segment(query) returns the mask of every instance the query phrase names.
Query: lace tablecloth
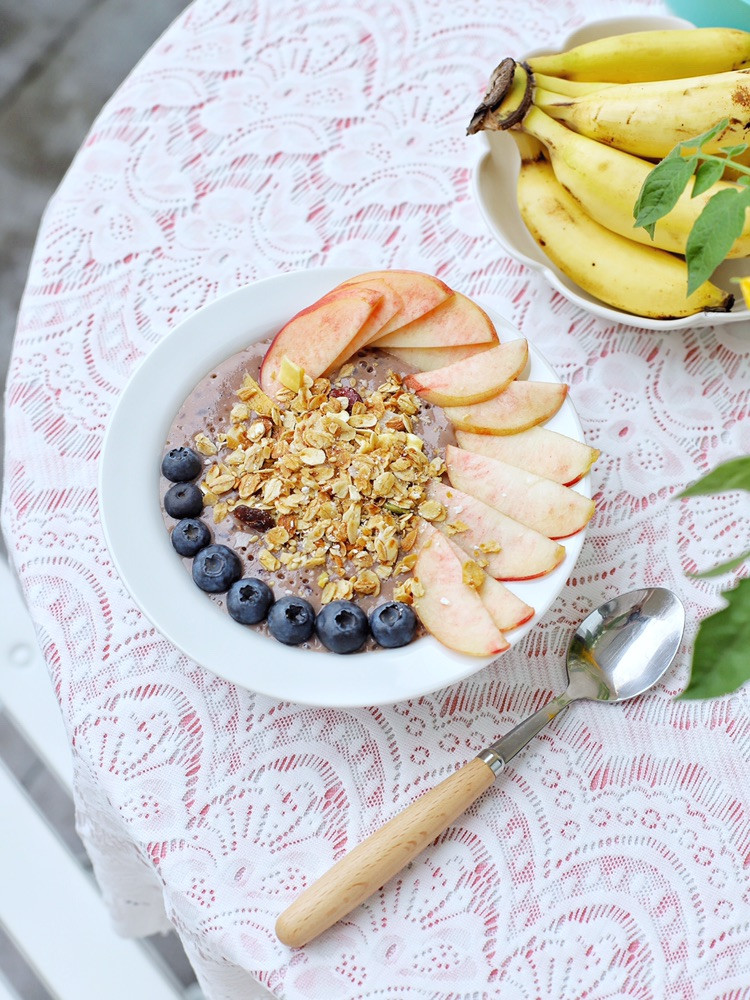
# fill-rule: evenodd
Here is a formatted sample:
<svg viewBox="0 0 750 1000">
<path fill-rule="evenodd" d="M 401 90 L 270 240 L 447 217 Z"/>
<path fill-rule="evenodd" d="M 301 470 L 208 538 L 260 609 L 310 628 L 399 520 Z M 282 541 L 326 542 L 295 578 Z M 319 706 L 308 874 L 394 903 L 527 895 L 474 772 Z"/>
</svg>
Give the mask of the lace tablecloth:
<svg viewBox="0 0 750 1000">
<path fill-rule="evenodd" d="M 747 520 L 737 495 L 679 502 L 674 495 L 710 467 L 750 450 L 750 329 L 744 324 L 663 334 L 612 325 L 584 314 L 503 253 L 487 232 L 471 195 L 471 170 L 483 144 L 463 131 L 497 58 L 554 43 L 594 16 L 666 12 L 658 3 L 602 0 L 595 12 L 576 2 L 485 0 L 322 0 L 304 5 L 287 0 L 197 0 L 149 52 L 102 111 L 44 216 L 21 310 L 7 396 L 7 459 L 2 526 L 46 656 L 74 751 L 78 823 L 119 930 L 136 936 L 176 926 L 209 1000 L 238 1000 L 255 978 L 283 998 L 376 998 L 610 1000 L 726 1000 L 750 996 L 750 732 L 747 690 L 705 703 L 674 700 L 686 683 L 697 620 L 721 605 L 718 584 L 685 576 L 746 549 Z M 112 568 L 97 512 L 97 462 L 108 417 L 139 360 L 177 323 L 218 296 L 271 274 L 322 265 L 407 267 L 432 273 L 511 318 L 567 380 L 588 440 L 603 452 L 592 473 L 598 509 L 573 576 L 545 618 L 518 647 L 464 683 L 408 703 L 342 711 L 278 703 L 218 679 L 177 652 L 140 613 Z M 679 658 L 655 693 L 622 707 L 579 705 L 536 740 L 481 799 L 401 875 L 343 922 L 302 951 L 287 950 L 273 936 L 274 919 L 304 885 L 389 817 L 561 689 L 569 630 L 597 603 L 636 586 L 672 587 L 687 604 L 689 623 Z"/>
</svg>

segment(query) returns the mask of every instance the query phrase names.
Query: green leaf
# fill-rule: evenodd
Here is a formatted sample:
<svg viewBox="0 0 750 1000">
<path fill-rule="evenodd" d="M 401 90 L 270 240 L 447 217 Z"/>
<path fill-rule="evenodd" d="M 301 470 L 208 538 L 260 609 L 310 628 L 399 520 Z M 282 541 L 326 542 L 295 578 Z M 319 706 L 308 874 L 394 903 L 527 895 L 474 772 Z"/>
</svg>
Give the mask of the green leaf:
<svg viewBox="0 0 750 1000">
<path fill-rule="evenodd" d="M 700 624 L 693 651 L 690 681 L 679 697 L 683 699 L 701 699 L 721 696 L 733 692 L 750 678 L 750 579 L 744 579 L 733 589 L 722 594 L 727 600 L 727 606 L 704 619 Z"/>
<path fill-rule="evenodd" d="M 651 170 L 645 180 L 633 209 L 635 220 L 634 227 L 644 227 L 653 240 L 655 223 L 672 209 L 686 186 L 698 163 L 697 156 L 688 158 L 678 157 L 664 159 Z"/>
<path fill-rule="evenodd" d="M 736 157 L 743 153 L 748 147 L 747 142 L 733 146 L 726 146 L 720 147 L 721 152 L 729 159 Z"/>
<path fill-rule="evenodd" d="M 718 565 L 710 569 L 699 573 L 686 574 L 693 579 L 707 579 L 722 575 L 738 567 L 750 557 L 750 549 L 748 551 L 728 561 Z"/>
<path fill-rule="evenodd" d="M 723 463 L 678 494 L 678 498 L 702 495 L 708 495 L 735 490 L 744 490 L 750 492 L 750 456 L 744 456 Z"/>
<path fill-rule="evenodd" d="M 724 118 L 705 132 L 696 137 L 681 142 L 668 154 L 671 156 L 678 150 L 681 154 L 683 150 L 699 149 L 729 126 L 729 118 Z"/>
<path fill-rule="evenodd" d="M 696 172 L 695 180 L 691 194 L 691 197 L 695 197 L 707 190 L 717 181 L 722 177 L 725 165 L 722 161 L 715 159 L 709 159 L 700 164 Z"/>
<path fill-rule="evenodd" d="M 735 241 L 742 232 L 750 191 L 730 188 L 719 191 L 709 199 L 693 225 L 686 244 L 686 258 L 688 266 L 688 296 L 710 278 L 716 268 L 724 259 Z"/>
</svg>

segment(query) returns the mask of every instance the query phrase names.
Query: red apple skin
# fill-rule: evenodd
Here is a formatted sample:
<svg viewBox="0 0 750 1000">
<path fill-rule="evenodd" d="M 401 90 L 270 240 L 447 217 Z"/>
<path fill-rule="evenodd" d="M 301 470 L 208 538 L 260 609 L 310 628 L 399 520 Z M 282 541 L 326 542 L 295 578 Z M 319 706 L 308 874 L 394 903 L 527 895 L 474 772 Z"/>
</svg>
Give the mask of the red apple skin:
<svg viewBox="0 0 750 1000">
<path fill-rule="evenodd" d="M 485 401 L 501 393 L 524 369 L 528 361 L 528 343 L 524 338 L 499 344 L 479 356 L 471 357 L 435 371 L 418 373 L 405 377 L 405 385 L 429 403 L 444 407 L 469 405 Z"/>
<path fill-rule="evenodd" d="M 385 336 L 379 337 L 372 343 L 387 350 L 391 347 L 444 347 L 497 342 L 498 336 L 491 319 L 477 304 L 460 293 L 455 292 L 433 309 Z"/>
<path fill-rule="evenodd" d="M 534 609 L 497 580 L 490 576 L 485 571 L 483 582 L 478 591 L 480 597 L 495 625 L 501 632 L 505 633 L 521 626 L 531 619 L 534 614 Z M 462 565 L 474 559 L 449 538 L 448 541 Z"/>
<path fill-rule="evenodd" d="M 397 358 L 418 372 L 427 372 L 448 366 L 464 359 L 493 349 L 495 345 L 493 341 L 482 344 L 450 347 L 416 348 L 383 347 L 381 349 Z"/>
<path fill-rule="evenodd" d="M 342 285 L 367 284 L 371 286 L 382 281 L 388 283 L 402 301 L 401 309 L 386 322 L 380 332 L 380 336 L 384 336 L 429 312 L 439 304 L 453 294 L 449 286 L 435 276 L 415 271 L 393 269 L 363 273 L 349 280 Z"/>
<path fill-rule="evenodd" d="M 583 529 L 593 515 L 595 507 L 592 500 L 569 488 L 497 460 L 474 454 L 448 445 L 445 461 L 449 479 L 454 487 L 472 495 L 512 518 L 554 539 L 565 538 Z"/>
<path fill-rule="evenodd" d="M 273 399 L 282 386 L 275 377 L 284 355 L 304 369 L 305 373 L 315 378 L 326 372 L 366 322 L 383 297 L 378 291 L 364 287 L 333 290 L 298 313 L 281 329 L 268 348 L 260 369 L 259 382 L 264 391 Z"/>
<path fill-rule="evenodd" d="M 404 301 L 401 295 L 395 291 L 391 284 L 384 279 L 374 278 L 366 283 L 343 286 L 351 289 L 358 288 L 367 288 L 380 294 L 381 298 L 366 321 L 357 332 L 353 338 L 339 354 L 327 370 L 334 371 L 341 366 L 358 351 L 367 346 L 394 317 L 404 310 Z"/>
<path fill-rule="evenodd" d="M 429 483 L 427 497 L 443 504 L 447 511 L 446 520 L 435 524 L 439 529 L 447 533 L 447 525 L 460 521 L 467 525 L 468 530 L 454 534 L 451 539 L 474 559 L 481 558 L 487 562 L 486 571 L 496 579 L 508 581 L 532 580 L 542 577 L 556 569 L 565 558 L 565 548 L 546 536 L 508 517 L 482 501 L 462 491 L 438 481 Z M 485 552 L 480 548 L 481 544 L 494 542 L 501 545 L 500 552 Z"/>
<path fill-rule="evenodd" d="M 501 393 L 482 403 L 458 407 L 446 407 L 444 412 L 455 428 L 479 434 L 496 435 L 516 434 L 545 421 L 558 412 L 567 394 L 567 386 L 563 384 L 520 380 L 514 380 Z"/>
<path fill-rule="evenodd" d="M 573 485 L 586 475 L 600 454 L 598 450 L 567 436 L 541 426 L 536 426 L 513 435 L 488 435 L 456 430 L 456 439 L 460 447 L 474 453 L 501 460 L 567 486 Z"/>
<path fill-rule="evenodd" d="M 506 651 L 510 644 L 494 623 L 477 592 L 463 582 L 462 564 L 452 549 L 447 538 L 426 522 L 421 521 L 416 549 L 418 554 L 413 574 L 424 590 L 423 596 L 414 598 L 414 610 L 425 628 L 442 644 L 455 651 L 469 656 L 490 657 Z"/>
</svg>

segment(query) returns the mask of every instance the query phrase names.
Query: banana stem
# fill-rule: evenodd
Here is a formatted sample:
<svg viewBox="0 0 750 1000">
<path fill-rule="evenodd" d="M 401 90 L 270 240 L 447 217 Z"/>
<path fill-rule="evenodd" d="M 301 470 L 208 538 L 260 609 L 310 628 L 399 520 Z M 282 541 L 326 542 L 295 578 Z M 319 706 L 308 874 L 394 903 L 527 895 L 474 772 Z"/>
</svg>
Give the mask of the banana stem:
<svg viewBox="0 0 750 1000">
<path fill-rule="evenodd" d="M 522 120 L 532 102 L 532 88 L 530 76 L 523 65 L 510 58 L 506 58 L 498 66 L 493 73 L 487 93 L 475 111 L 466 133 L 473 134 L 481 130 L 496 131 L 508 129 Z"/>
</svg>

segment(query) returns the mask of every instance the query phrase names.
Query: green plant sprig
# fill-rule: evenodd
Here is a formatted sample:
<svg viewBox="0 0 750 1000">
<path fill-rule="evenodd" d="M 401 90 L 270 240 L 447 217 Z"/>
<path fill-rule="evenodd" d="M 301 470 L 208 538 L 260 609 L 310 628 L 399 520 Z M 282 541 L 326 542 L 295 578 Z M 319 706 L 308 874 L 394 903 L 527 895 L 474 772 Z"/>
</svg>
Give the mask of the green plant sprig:
<svg viewBox="0 0 750 1000">
<path fill-rule="evenodd" d="M 722 696 L 730 693 L 750 679 L 750 577 L 739 581 L 735 587 L 721 593 L 727 602 L 726 606 L 703 620 L 700 624 L 693 650 L 690 681 L 680 697 L 686 699 L 698 699 Z M 724 462 L 680 493 L 678 499 L 738 490 L 750 493 L 750 455 Z M 750 556 L 749 550 L 707 571 L 690 575 L 697 579 L 705 579 L 721 575 L 741 566 Z"/>
<path fill-rule="evenodd" d="M 716 268 L 726 257 L 735 241 L 743 231 L 746 211 L 750 206 L 750 168 L 736 159 L 749 148 L 747 143 L 721 147 L 718 152 L 706 152 L 703 147 L 728 127 L 728 119 L 723 119 L 701 135 L 679 143 L 651 170 L 645 180 L 633 209 L 634 227 L 644 227 L 653 240 L 656 223 L 673 208 L 693 177 L 691 198 L 702 194 L 721 178 L 728 165 L 739 174 L 735 187 L 724 188 L 710 197 L 695 221 L 688 236 L 685 254 L 688 270 L 687 295 L 691 294 L 710 278 Z"/>
<path fill-rule="evenodd" d="M 690 197 L 695 197 L 710 189 L 723 175 L 729 165 L 739 174 L 733 186 L 723 188 L 709 197 L 688 234 L 685 256 L 688 270 L 688 296 L 709 279 L 743 231 L 746 211 L 750 206 L 750 167 L 737 160 L 748 148 L 747 143 L 721 147 L 717 152 L 706 152 L 705 145 L 717 137 L 729 124 L 725 118 L 703 134 L 678 144 L 647 175 L 633 210 L 636 227 L 644 227 L 653 240 L 656 223 L 672 210 L 694 177 Z M 693 650 L 690 681 L 680 698 L 701 699 L 728 695 L 750 679 L 750 578 L 744 577 L 732 588 L 721 592 L 727 605 L 700 622 Z M 686 498 L 735 490 L 750 492 L 750 456 L 744 456 L 722 464 L 683 491 L 678 497 Z M 710 569 L 690 575 L 693 579 L 710 579 L 738 569 L 750 558 L 750 551 L 746 551 Z"/>
</svg>

